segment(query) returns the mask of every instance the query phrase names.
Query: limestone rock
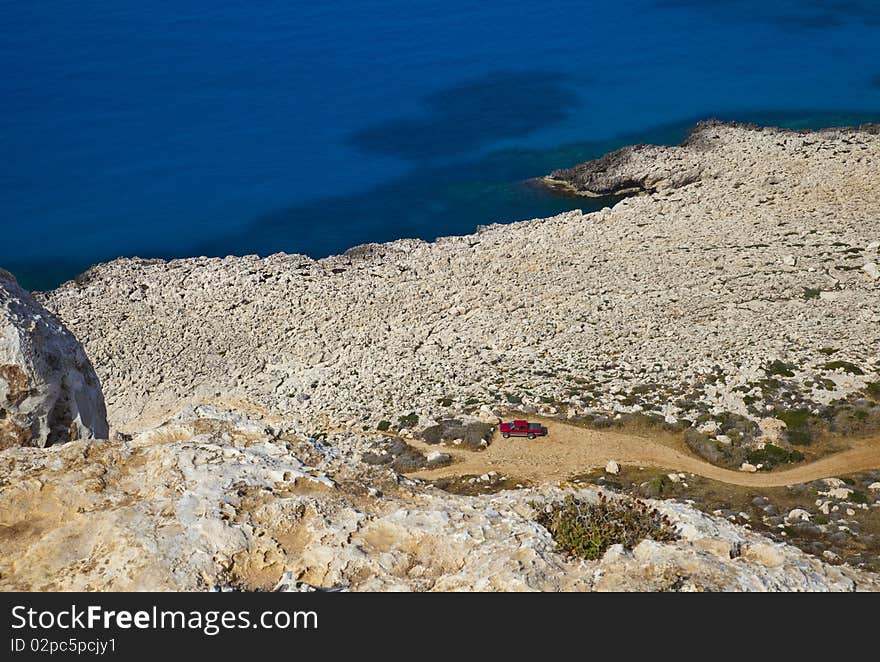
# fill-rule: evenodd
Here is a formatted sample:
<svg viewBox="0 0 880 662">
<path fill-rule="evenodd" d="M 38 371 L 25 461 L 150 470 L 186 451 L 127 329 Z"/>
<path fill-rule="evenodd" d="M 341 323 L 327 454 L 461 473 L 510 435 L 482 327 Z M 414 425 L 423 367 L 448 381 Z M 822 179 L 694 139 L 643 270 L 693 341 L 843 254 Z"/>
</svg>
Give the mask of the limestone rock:
<svg viewBox="0 0 880 662">
<path fill-rule="evenodd" d="M 577 560 L 560 552 L 548 531 L 536 522 L 536 509 L 571 495 L 588 502 L 598 502 L 600 489 L 545 486 L 474 496 L 457 496 L 355 461 L 351 452 L 366 440 L 346 431 L 330 433 L 326 444 L 285 432 L 289 423 L 277 418 L 254 420 L 237 412 L 204 407 L 186 410 L 164 424 L 120 442 L 82 440 L 48 448 L 10 448 L 0 452 L 5 480 L 0 485 L 0 523 L 8 534 L 0 551 L 0 590 L 202 590 L 232 588 L 244 590 L 452 590 L 503 591 L 668 590 L 843 591 L 880 589 L 877 575 L 844 566 L 830 566 L 790 545 L 773 545 L 757 533 L 702 513 L 682 501 L 651 502 L 680 533 L 680 539 L 665 544 L 643 539 L 633 550 L 612 546 L 600 561 Z M 602 488 L 605 498 L 626 498 Z"/>
<path fill-rule="evenodd" d="M 789 512 L 785 519 L 789 522 L 808 521 L 811 519 L 811 515 L 808 511 L 799 508 L 795 508 Z"/>
<path fill-rule="evenodd" d="M 760 419 L 758 422 L 759 429 L 761 434 L 760 439 L 767 443 L 777 444 L 783 439 L 784 432 L 788 425 L 782 420 L 768 417 Z"/>
<path fill-rule="evenodd" d="M 697 430 L 702 433 L 712 435 L 720 432 L 721 428 L 720 424 L 716 421 L 710 420 L 700 424 L 697 428 Z"/>
<path fill-rule="evenodd" d="M 618 462 L 613 460 L 609 460 L 605 467 L 605 472 L 610 474 L 615 475 L 619 473 L 621 468 Z"/>
<path fill-rule="evenodd" d="M 80 344 L 58 319 L 37 302 L 31 294 L 22 289 L 8 272 L 0 270 L 0 448 L 15 446 L 45 446 L 80 439 L 106 438 L 109 434 L 104 400 L 99 379 Z"/>
<path fill-rule="evenodd" d="M 745 546 L 742 550 L 742 557 L 762 564 L 768 567 L 779 567 L 784 563 L 785 559 L 784 549 L 779 545 L 767 543 L 754 543 Z"/>
</svg>

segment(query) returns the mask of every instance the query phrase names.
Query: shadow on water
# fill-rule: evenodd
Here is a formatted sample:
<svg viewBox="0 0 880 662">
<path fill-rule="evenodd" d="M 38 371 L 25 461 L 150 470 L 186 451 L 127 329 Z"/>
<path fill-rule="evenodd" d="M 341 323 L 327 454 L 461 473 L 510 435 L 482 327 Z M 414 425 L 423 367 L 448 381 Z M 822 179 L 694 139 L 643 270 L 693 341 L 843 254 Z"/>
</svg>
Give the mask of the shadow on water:
<svg viewBox="0 0 880 662">
<path fill-rule="evenodd" d="M 216 256 L 254 254 L 266 255 L 277 252 L 304 253 L 316 258 L 342 252 L 358 244 L 408 238 L 434 239 L 439 236 L 472 233 L 478 225 L 548 216 L 574 209 L 594 210 L 614 203 L 615 199 L 595 199 L 561 195 L 528 183 L 529 179 L 594 158 L 625 145 L 640 143 L 676 144 L 682 141 L 691 127 L 705 115 L 602 141 L 581 142 L 548 149 L 495 151 L 453 163 L 420 163 L 398 179 L 358 194 L 336 196 L 279 209 L 255 218 L 242 232 L 219 235 L 190 251 L 140 254 L 144 257 L 174 258 L 195 255 Z M 813 129 L 835 126 L 847 126 L 880 121 L 880 112 L 746 112 L 714 113 L 718 119 L 797 129 Z M 90 263 L 49 261 L 41 263 L 3 265 L 16 275 L 23 286 L 33 289 L 49 289 L 83 271 Z M 107 255 L 95 259 L 111 259 L 118 256 Z"/>
<path fill-rule="evenodd" d="M 377 123 L 350 135 L 347 142 L 351 146 L 369 155 L 392 156 L 417 164 L 474 153 L 501 140 L 521 137 L 564 121 L 581 102 L 570 76 L 544 71 L 497 71 L 478 78 L 465 81 L 429 94 L 422 101 L 424 112 L 418 115 L 399 117 Z"/>
<path fill-rule="evenodd" d="M 639 143 L 679 144 L 701 116 L 602 141 L 581 142 L 543 150 L 502 150 L 453 164 L 417 167 L 400 178 L 362 193 L 332 197 L 273 211 L 254 220 L 241 235 L 234 238 L 222 237 L 200 247 L 206 255 L 222 255 L 232 247 L 238 252 L 265 254 L 279 251 L 305 253 L 316 258 L 339 253 L 356 244 L 389 241 L 405 237 L 432 240 L 439 236 L 472 233 L 478 225 L 548 216 L 575 209 L 593 211 L 615 203 L 616 199 L 567 196 L 530 183 L 530 179 L 595 158 L 622 146 Z M 800 129 L 862 124 L 880 119 L 880 113 L 774 112 L 735 112 L 715 115 L 720 119 Z"/>
</svg>

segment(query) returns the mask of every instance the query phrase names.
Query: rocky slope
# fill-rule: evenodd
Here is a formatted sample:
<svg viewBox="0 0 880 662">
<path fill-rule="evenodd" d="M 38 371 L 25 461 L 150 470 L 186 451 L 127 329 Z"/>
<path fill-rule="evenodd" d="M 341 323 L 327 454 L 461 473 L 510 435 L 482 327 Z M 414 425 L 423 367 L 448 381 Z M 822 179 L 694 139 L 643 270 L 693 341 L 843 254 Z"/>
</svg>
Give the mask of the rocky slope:
<svg viewBox="0 0 880 662">
<path fill-rule="evenodd" d="M 105 405 L 98 377 L 80 345 L 60 321 L 37 302 L 31 294 L 21 289 L 11 274 L 0 269 L 0 449 L 12 446 L 44 446 L 80 439 L 107 438 L 108 432 Z"/>
<path fill-rule="evenodd" d="M 285 432 L 283 420 L 259 421 L 205 407 L 184 411 L 164 426 L 123 442 L 77 442 L 45 450 L 18 448 L 0 454 L 0 512 L 5 543 L 0 558 L 0 590 L 200 590 L 221 588 L 299 590 L 309 587 L 368 590 L 880 590 L 879 576 L 842 566 L 829 566 L 791 546 L 778 544 L 721 519 L 705 516 L 684 503 L 657 502 L 681 535 L 679 540 L 664 544 L 645 539 L 630 551 L 615 545 L 598 561 L 579 560 L 560 555 L 548 531 L 536 522 L 536 509 L 576 491 L 582 499 L 596 501 L 600 490 L 546 486 L 477 497 L 454 496 L 400 477 L 393 470 L 369 468 L 350 453 L 364 441 L 343 433 L 322 442 L 297 438 Z"/>
<path fill-rule="evenodd" d="M 631 149 L 551 178 L 581 192 L 643 191 L 606 210 L 482 228 L 475 235 L 362 246 L 323 261 L 297 255 L 170 261 L 123 259 L 95 267 L 42 299 L 80 338 L 103 384 L 114 441 L 79 441 L 50 449 L 12 448 L 0 453 L 0 588 L 285 588 L 422 589 L 844 590 L 880 588 L 876 575 L 821 561 L 679 502 L 657 502 L 681 534 L 673 543 L 640 542 L 632 551 L 613 546 L 599 561 L 574 560 L 560 554 L 534 510 L 574 492 L 596 500 L 597 488 L 545 485 L 473 497 L 454 496 L 396 472 L 448 463 L 440 451 L 423 452 L 405 442 L 413 431 L 455 429 L 493 420 L 500 406 L 574 417 L 652 416 L 703 435 L 719 448 L 739 441 L 725 426 L 754 424 L 762 438 L 777 440 L 790 411 L 825 413 L 847 408 L 869 424 L 875 415 L 880 368 L 880 255 L 880 135 L 871 129 L 803 133 L 704 123 L 682 147 Z"/>
<path fill-rule="evenodd" d="M 875 267 L 880 260 L 880 135 L 867 129 L 801 133 L 709 123 L 698 127 L 686 146 L 624 152 L 602 167 L 611 180 L 636 180 L 652 191 L 593 214 L 570 213 L 551 218 L 485 228 L 474 235 L 356 247 L 343 255 L 316 261 L 300 255 L 164 261 L 120 260 L 97 267 L 46 296 L 46 303 L 74 330 L 99 368 L 114 425 L 122 426 L 188 399 L 222 395 L 252 401 L 300 421 L 304 432 L 326 424 L 374 425 L 415 411 L 422 422 L 480 404 L 521 403 L 525 408 L 581 415 L 635 411 L 691 421 L 728 411 L 759 421 L 780 406 L 821 407 L 880 382 L 880 280 Z"/>
</svg>

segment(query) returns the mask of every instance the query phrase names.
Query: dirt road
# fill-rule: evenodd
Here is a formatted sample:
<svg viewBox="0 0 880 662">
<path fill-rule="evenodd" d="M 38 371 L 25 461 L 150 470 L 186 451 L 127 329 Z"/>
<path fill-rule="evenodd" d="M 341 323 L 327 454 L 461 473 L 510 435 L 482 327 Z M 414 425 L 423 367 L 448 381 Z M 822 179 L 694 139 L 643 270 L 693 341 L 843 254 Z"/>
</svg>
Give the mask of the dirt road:
<svg viewBox="0 0 880 662">
<path fill-rule="evenodd" d="M 555 420 L 542 419 L 532 416 L 530 420 L 539 420 L 549 427 L 550 433 L 547 437 L 530 440 L 523 438 L 502 439 L 497 433 L 490 447 L 480 453 L 446 448 L 442 449 L 453 454 L 454 463 L 442 468 L 412 473 L 413 477 L 430 480 L 448 476 L 480 474 L 493 470 L 505 475 L 538 483 L 564 480 L 598 467 L 604 467 L 610 459 L 625 465 L 663 468 L 671 471 L 692 473 L 730 484 L 759 487 L 773 487 L 807 482 L 818 479 L 880 468 L 880 436 L 852 441 L 849 448 L 815 461 L 779 471 L 752 473 L 724 469 L 708 463 L 677 447 L 669 440 L 618 432 L 590 430 Z M 438 448 L 407 440 L 423 450 Z"/>
</svg>

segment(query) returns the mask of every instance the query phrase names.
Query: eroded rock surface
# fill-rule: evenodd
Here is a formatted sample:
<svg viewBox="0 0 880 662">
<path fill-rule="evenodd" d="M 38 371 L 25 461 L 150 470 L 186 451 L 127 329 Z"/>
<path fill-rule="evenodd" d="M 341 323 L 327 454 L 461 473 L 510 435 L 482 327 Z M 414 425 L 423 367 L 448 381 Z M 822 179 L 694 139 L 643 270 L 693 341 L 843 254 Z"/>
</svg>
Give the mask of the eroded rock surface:
<svg viewBox="0 0 880 662">
<path fill-rule="evenodd" d="M 15 446 L 44 446 L 81 439 L 107 438 L 108 430 L 105 405 L 98 377 L 79 343 L 60 321 L 20 287 L 9 273 L 0 269 L 0 448 Z"/>
<path fill-rule="evenodd" d="M 880 587 L 877 576 L 844 566 L 831 566 L 792 547 L 777 544 L 723 520 L 704 515 L 684 503 L 653 502 L 677 528 L 681 539 L 666 544 L 645 540 L 630 550 L 612 547 L 600 561 L 585 561 L 560 554 L 548 531 L 536 522 L 536 508 L 572 493 L 595 502 L 600 490 L 547 486 L 474 497 L 456 496 L 359 461 L 354 450 L 365 447 L 365 439 L 343 432 L 320 442 L 291 435 L 284 420 L 252 418 L 204 407 L 185 411 L 164 425 L 123 442 L 80 441 L 48 449 L 16 448 L 0 453 L 0 532 L 5 540 L 0 557 L 0 587 L 4 590 L 202 590 L 225 586 L 251 590 L 308 585 L 330 589 L 377 590 L 875 590 Z"/>
<path fill-rule="evenodd" d="M 880 134 L 854 129 L 805 133 L 707 123 L 698 128 L 686 146 L 638 149 L 612 172 L 651 171 L 651 193 L 625 199 L 610 209 L 489 227 L 474 235 L 364 246 L 320 261 L 299 255 L 163 261 L 124 259 L 99 266 L 48 295 L 46 302 L 74 330 L 95 362 L 105 387 L 111 421 L 123 425 L 154 413 L 161 419 L 183 400 L 223 396 L 243 399 L 299 420 L 305 433 L 325 424 L 374 427 L 415 413 L 420 428 L 484 406 L 575 416 L 634 413 L 697 423 L 725 411 L 758 422 L 785 408 L 813 409 L 854 396 L 880 392 L 880 283 L 861 267 L 878 259 Z M 660 186 L 680 173 L 699 172 L 699 180 L 684 186 Z M 723 440 L 709 440 L 723 452 Z"/>
</svg>

